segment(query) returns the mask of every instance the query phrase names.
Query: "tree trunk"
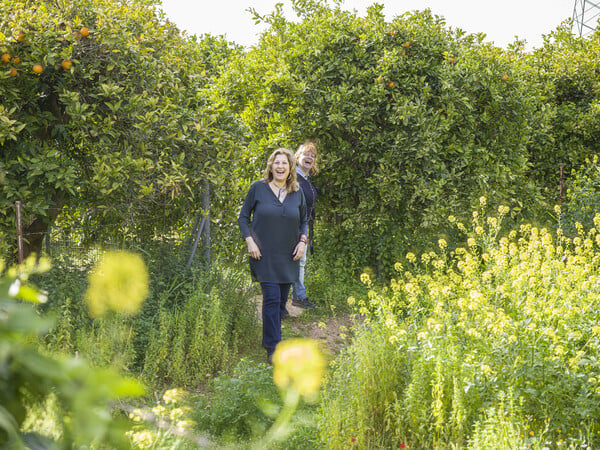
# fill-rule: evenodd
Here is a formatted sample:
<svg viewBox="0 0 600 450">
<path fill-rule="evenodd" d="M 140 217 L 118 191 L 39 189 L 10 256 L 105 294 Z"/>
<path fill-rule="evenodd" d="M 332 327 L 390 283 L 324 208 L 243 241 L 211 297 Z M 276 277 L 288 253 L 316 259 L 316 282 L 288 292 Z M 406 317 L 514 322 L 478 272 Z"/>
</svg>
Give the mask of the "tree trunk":
<svg viewBox="0 0 600 450">
<path fill-rule="evenodd" d="M 50 226 L 54 223 L 64 204 L 64 200 L 57 196 L 53 200 L 53 206 L 49 207 L 47 216 L 39 216 L 35 218 L 28 225 L 23 228 L 23 236 L 24 240 L 23 245 L 23 255 L 25 259 L 30 255 L 35 254 L 39 260 L 40 255 L 41 256 L 43 240 Z"/>
</svg>

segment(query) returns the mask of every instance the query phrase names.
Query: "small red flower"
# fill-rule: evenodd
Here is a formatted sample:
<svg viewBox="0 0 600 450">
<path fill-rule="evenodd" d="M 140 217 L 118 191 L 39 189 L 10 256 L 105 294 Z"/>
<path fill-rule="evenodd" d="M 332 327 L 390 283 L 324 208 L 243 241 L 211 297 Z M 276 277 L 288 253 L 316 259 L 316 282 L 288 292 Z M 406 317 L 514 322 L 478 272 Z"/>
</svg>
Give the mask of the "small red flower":
<svg viewBox="0 0 600 450">
<path fill-rule="evenodd" d="M 351 440 L 352 443 L 356 442 L 357 438 L 356 440 L 356 437 L 352 437 Z"/>
<path fill-rule="evenodd" d="M 405 443 L 403 442 L 401 442 L 399 447 L 403 449 L 405 449 L 407 447 Z"/>
</svg>

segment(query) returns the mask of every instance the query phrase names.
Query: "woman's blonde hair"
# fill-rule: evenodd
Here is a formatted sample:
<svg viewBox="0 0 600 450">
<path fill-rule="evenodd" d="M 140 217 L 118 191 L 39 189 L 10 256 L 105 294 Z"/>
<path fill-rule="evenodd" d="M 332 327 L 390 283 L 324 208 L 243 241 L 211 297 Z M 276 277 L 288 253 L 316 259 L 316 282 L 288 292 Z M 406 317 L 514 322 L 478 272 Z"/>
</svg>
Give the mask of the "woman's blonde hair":
<svg viewBox="0 0 600 450">
<path fill-rule="evenodd" d="M 298 191 L 299 187 L 296 174 L 296 161 L 293 152 L 285 148 L 279 148 L 272 152 L 268 159 L 266 167 L 263 173 L 263 178 L 266 183 L 268 183 L 273 180 L 272 166 L 276 157 L 282 154 L 286 156 L 289 164 L 290 170 L 286 182 L 286 191 L 287 193 Z"/>
<path fill-rule="evenodd" d="M 300 145 L 295 154 L 296 161 L 298 161 L 303 154 L 310 151 L 314 154 L 314 161 L 313 166 L 310 171 L 309 175 L 316 175 L 319 171 L 317 163 L 317 158 L 318 154 L 316 144 L 313 140 L 307 140 L 302 144 Z"/>
</svg>

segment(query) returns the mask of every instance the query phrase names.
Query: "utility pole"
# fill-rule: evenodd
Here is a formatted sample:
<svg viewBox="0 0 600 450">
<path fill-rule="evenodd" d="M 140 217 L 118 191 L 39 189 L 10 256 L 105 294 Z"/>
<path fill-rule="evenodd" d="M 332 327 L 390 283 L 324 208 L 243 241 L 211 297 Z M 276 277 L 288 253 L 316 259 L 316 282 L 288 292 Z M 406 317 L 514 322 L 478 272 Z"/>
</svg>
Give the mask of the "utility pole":
<svg viewBox="0 0 600 450">
<path fill-rule="evenodd" d="M 573 21 L 576 28 L 576 34 L 580 37 L 586 37 L 593 33 L 596 28 L 597 28 L 600 17 L 600 1 L 596 0 L 575 0 L 573 12 Z"/>
</svg>

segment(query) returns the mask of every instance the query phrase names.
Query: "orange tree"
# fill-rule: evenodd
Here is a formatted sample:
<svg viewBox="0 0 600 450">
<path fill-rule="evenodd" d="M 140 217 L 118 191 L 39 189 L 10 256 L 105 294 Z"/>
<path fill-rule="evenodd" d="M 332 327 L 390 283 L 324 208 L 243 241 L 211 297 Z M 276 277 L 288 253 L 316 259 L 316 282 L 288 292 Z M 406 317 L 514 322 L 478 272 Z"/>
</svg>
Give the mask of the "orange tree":
<svg viewBox="0 0 600 450">
<path fill-rule="evenodd" d="M 258 18 L 271 26 L 257 45 L 235 62 L 222 80 L 224 95 L 251 132 L 251 153 L 263 157 L 270 148 L 281 145 L 295 146 L 305 138 L 319 139 L 322 155 L 322 175 L 315 181 L 322 189 L 318 205 L 319 247 L 329 262 L 343 270 L 358 270 L 368 266 L 389 269 L 399 255 L 428 235 L 441 233 L 447 216 L 471 210 L 471 202 L 484 194 L 490 201 L 518 205 L 534 205 L 540 201 L 539 189 L 529 178 L 528 148 L 533 128 L 542 126 L 537 100 L 514 66 L 515 50 L 504 51 L 482 42 L 482 38 L 447 28 L 442 18 L 435 17 L 428 11 L 407 14 L 387 23 L 379 5 L 370 7 L 365 18 L 327 5 L 323 1 L 292 1 L 301 21 L 287 22 L 278 8 L 271 15 Z"/>
<path fill-rule="evenodd" d="M 85 239 L 97 239 L 116 234 L 129 233 L 135 236 L 150 236 L 180 226 L 198 208 L 201 184 L 219 186 L 218 159 L 234 147 L 228 142 L 236 132 L 236 126 L 220 127 L 221 122 L 231 124 L 223 110 L 210 101 L 210 81 L 219 71 L 222 64 L 236 49 L 220 39 L 187 37 L 164 18 L 155 1 L 69 0 L 62 2 L 0 0 L 0 176 L 0 226 L 5 233 L 14 234 L 14 202 L 19 199 L 24 206 L 28 251 L 39 251 L 43 234 L 54 221 L 64 205 L 77 206 L 86 213 L 73 219 L 87 226 Z"/>
<path fill-rule="evenodd" d="M 547 125 L 552 132 L 548 133 L 541 129 L 535 134 L 530 147 L 532 165 L 535 170 L 535 178 L 544 184 L 548 191 L 547 195 L 558 201 L 560 164 L 564 165 L 565 180 L 569 180 L 571 171 L 577 169 L 596 154 L 600 145 L 600 61 L 598 57 L 600 53 L 600 33 L 597 32 L 585 39 L 574 37 L 568 22 L 548 35 L 543 46 L 534 52 L 531 57 L 529 80 L 540 86 L 540 93 L 543 97 L 543 112 L 548 118 Z M 593 205 L 597 209 L 600 205 Z"/>
</svg>

